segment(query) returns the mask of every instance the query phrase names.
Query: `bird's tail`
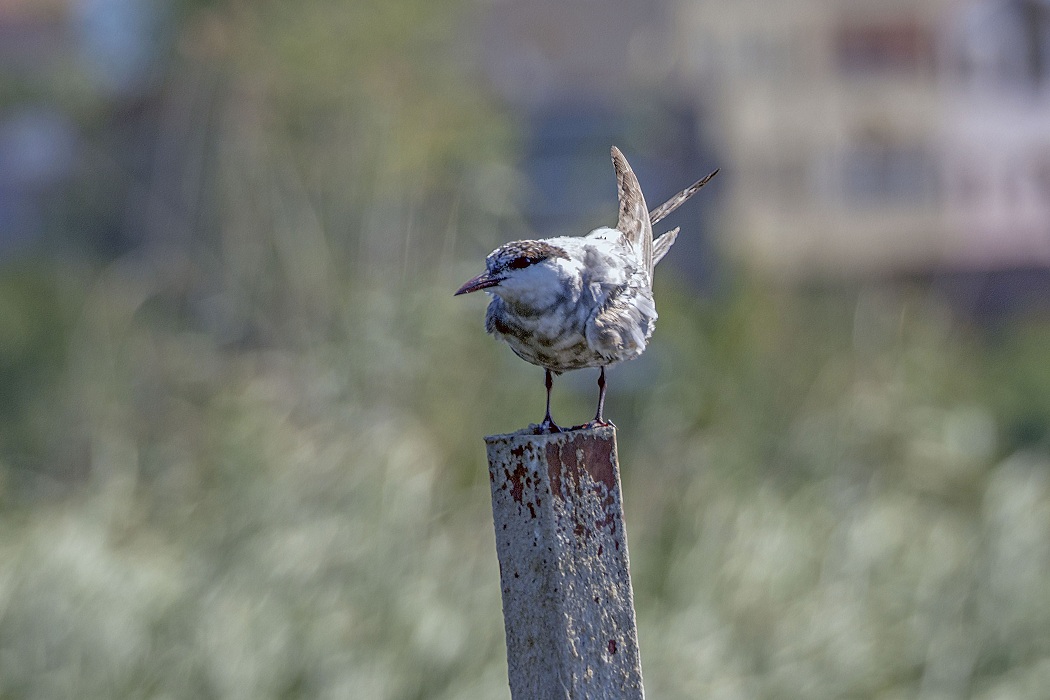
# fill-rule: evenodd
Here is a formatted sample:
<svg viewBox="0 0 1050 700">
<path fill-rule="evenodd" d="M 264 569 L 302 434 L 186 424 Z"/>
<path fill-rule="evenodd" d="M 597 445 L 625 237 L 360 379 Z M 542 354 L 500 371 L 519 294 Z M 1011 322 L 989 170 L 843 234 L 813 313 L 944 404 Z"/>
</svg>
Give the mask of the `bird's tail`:
<svg viewBox="0 0 1050 700">
<path fill-rule="evenodd" d="M 653 241 L 653 263 L 654 267 L 664 257 L 676 240 L 680 227 L 667 232 Z"/>
<path fill-rule="evenodd" d="M 618 183 L 619 211 L 617 229 L 627 237 L 651 277 L 654 263 L 653 254 L 652 228 L 650 218 L 638 180 L 626 159 L 617 147 L 613 146 L 611 152 Z"/>
</svg>

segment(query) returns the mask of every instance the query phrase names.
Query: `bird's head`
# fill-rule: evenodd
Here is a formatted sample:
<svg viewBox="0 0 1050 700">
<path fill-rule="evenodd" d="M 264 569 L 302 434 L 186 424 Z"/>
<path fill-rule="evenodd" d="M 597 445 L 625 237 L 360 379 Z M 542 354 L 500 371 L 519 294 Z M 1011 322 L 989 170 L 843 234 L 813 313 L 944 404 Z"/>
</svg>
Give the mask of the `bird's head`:
<svg viewBox="0 0 1050 700">
<path fill-rule="evenodd" d="M 518 287 L 534 287 L 543 285 L 543 278 L 552 271 L 552 263 L 558 259 L 569 259 L 568 253 L 563 249 L 544 241 L 524 240 L 504 244 L 488 255 L 486 259 L 486 271 L 468 281 L 458 289 L 455 295 L 459 295 L 491 288 L 494 294 L 503 291 L 511 291 Z"/>
</svg>

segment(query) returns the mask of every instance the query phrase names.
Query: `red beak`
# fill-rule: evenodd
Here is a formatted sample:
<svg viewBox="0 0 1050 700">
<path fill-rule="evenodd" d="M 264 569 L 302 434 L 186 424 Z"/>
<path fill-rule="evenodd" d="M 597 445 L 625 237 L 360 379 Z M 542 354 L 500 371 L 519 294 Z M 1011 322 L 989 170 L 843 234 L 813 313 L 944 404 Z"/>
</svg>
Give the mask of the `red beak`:
<svg viewBox="0 0 1050 700">
<path fill-rule="evenodd" d="M 473 292 L 492 287 L 498 285 L 502 280 L 498 277 L 492 276 L 487 271 L 467 281 L 455 292 L 454 296 Z"/>
</svg>

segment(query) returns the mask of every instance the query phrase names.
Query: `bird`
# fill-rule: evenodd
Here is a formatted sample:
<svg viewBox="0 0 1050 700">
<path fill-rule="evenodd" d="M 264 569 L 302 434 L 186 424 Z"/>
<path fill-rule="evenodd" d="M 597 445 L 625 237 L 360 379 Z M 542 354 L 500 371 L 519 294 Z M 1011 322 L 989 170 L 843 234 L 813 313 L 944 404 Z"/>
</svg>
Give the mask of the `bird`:
<svg viewBox="0 0 1050 700">
<path fill-rule="evenodd" d="M 653 226 L 680 206 L 720 172 L 716 170 L 649 212 L 638 179 L 621 151 L 613 145 L 611 154 L 618 185 L 619 214 L 616 228 L 600 227 L 583 236 L 568 236 L 507 242 L 486 256 L 485 271 L 466 282 L 455 292 L 456 296 L 483 290 L 492 296 L 486 312 L 485 330 L 506 343 L 521 359 L 545 369 L 546 413 L 542 423 L 530 427 L 538 434 L 563 432 L 552 419 L 550 407 L 553 376 L 571 370 L 599 367 L 599 398 L 594 420 L 571 429 L 582 429 L 611 425 L 604 417 L 607 367 L 642 355 L 654 330 L 657 314 L 652 288 L 654 268 L 675 242 L 679 227 L 653 239 Z"/>
</svg>

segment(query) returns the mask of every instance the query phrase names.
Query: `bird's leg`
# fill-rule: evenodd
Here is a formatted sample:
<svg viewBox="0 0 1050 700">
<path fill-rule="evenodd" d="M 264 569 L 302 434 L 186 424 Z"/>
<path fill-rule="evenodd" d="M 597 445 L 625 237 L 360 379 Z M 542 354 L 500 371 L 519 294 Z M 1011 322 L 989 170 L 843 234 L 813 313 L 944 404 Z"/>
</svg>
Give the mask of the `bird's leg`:
<svg viewBox="0 0 1050 700">
<path fill-rule="evenodd" d="M 604 420 L 603 416 L 606 391 L 605 366 L 601 366 L 600 373 L 598 380 L 599 393 L 598 404 L 596 414 L 592 424 L 596 426 L 604 426 L 609 424 Z"/>
<path fill-rule="evenodd" d="M 598 404 L 596 414 L 594 419 L 588 423 L 583 424 L 579 426 L 575 426 L 574 429 L 589 429 L 597 427 L 604 427 L 612 424 L 605 420 L 603 416 L 606 391 L 605 366 L 602 366 L 598 380 L 599 394 Z"/>
<path fill-rule="evenodd" d="M 545 384 L 547 392 L 546 403 L 546 411 L 544 420 L 538 427 L 537 434 L 552 433 L 558 433 L 562 432 L 560 427 L 553 422 L 550 409 L 551 393 L 553 382 L 553 377 L 550 369 L 545 369 Z"/>
</svg>

